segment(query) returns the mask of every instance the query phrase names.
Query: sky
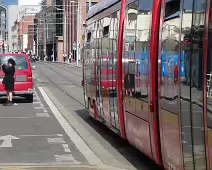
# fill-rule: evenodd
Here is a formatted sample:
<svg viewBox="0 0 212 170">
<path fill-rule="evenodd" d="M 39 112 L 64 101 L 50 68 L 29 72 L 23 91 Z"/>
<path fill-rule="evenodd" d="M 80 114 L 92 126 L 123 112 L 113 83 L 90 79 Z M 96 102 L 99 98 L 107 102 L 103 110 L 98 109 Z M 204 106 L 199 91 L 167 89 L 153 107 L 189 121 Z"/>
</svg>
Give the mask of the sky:
<svg viewBox="0 0 212 170">
<path fill-rule="evenodd" d="M 7 7 L 9 5 L 16 5 L 18 2 L 18 0 L 3 0 L 5 6 Z"/>
</svg>

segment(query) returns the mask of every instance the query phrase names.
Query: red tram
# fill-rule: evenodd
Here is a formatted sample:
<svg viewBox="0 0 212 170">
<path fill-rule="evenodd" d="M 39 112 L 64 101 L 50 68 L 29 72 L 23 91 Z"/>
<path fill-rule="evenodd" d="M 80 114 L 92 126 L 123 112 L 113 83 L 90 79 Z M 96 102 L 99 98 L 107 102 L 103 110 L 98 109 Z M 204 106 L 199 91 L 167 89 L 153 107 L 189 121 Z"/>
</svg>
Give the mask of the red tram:
<svg viewBox="0 0 212 170">
<path fill-rule="evenodd" d="M 103 0 L 88 11 L 86 23 L 86 31 L 83 61 L 83 79 L 85 102 L 90 114 L 97 120 L 102 122 L 123 138 L 128 140 L 135 147 L 166 169 L 185 170 L 212 170 L 212 86 L 211 82 L 212 78 L 212 9 L 212 0 Z M 183 54 L 183 70 L 185 74 L 183 79 L 180 72 L 182 61 L 181 57 L 175 58 L 180 55 Z M 167 67 L 169 74 L 164 74 Z"/>
</svg>

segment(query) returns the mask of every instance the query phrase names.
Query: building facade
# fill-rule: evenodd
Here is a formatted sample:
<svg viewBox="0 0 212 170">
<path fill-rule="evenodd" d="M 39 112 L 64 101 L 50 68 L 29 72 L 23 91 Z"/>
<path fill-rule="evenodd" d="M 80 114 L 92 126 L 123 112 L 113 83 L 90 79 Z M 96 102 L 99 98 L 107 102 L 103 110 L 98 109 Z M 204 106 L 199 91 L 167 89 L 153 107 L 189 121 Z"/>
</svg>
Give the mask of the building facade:
<svg viewBox="0 0 212 170">
<path fill-rule="evenodd" d="M 10 52 L 14 52 L 12 51 L 17 50 L 15 46 L 16 46 L 15 37 L 13 36 L 18 36 L 13 34 L 17 31 L 17 23 L 18 9 L 18 5 L 9 5 L 8 8 L 8 51 Z"/>
<path fill-rule="evenodd" d="M 8 34 L 8 40 L 10 39 L 9 48 L 9 52 L 12 53 L 12 52 L 14 53 L 18 52 L 19 48 L 18 41 L 18 24 L 17 20 L 16 20 L 11 28 L 11 33 L 10 33 L 11 35 L 10 36 L 11 38 L 9 38 L 9 31 Z"/>
<path fill-rule="evenodd" d="M 54 55 L 54 61 L 59 60 L 59 58 L 62 58 L 63 52 L 63 12 L 61 12 L 63 9 L 63 1 L 61 0 L 43 0 L 41 4 L 42 5 L 42 9 L 36 16 L 36 34 L 34 37 L 34 42 L 38 41 L 35 48 L 38 50 L 38 54 L 41 58 L 43 61 L 44 57 L 48 60 L 51 60 L 51 56 Z"/>
<path fill-rule="evenodd" d="M 36 16 L 32 15 L 24 15 L 20 21 L 19 23 L 18 21 L 18 37 L 19 51 L 22 52 L 27 52 L 28 50 L 28 27 L 29 25 L 33 25 L 34 23 L 34 17 Z"/>
<path fill-rule="evenodd" d="M 6 23 L 7 19 L 6 21 L 6 16 L 7 10 L 4 6 L 0 6 L 0 53 L 4 53 L 6 49 L 5 48 L 7 45 L 7 37 Z M 2 44 L 6 45 L 6 46 L 3 47 Z"/>
<path fill-rule="evenodd" d="M 28 36 L 28 43 L 27 45 L 28 53 L 29 51 L 32 55 L 35 51 L 34 45 L 35 47 L 34 40 L 34 22 L 33 20 L 33 24 L 28 26 L 28 34 L 27 32 Z"/>
<path fill-rule="evenodd" d="M 78 59 L 80 59 L 80 52 L 83 46 L 83 41 L 82 37 L 84 33 L 84 29 L 83 24 L 85 23 L 86 19 L 86 15 L 90 7 L 94 5 L 100 1 L 101 0 L 90 0 L 92 1 L 86 0 L 75 0 L 71 1 L 69 0 L 65 0 L 63 1 L 64 5 L 64 14 L 63 19 L 64 23 L 63 25 L 64 29 L 63 40 L 64 38 L 63 49 L 63 53 L 66 54 L 66 55 L 68 59 L 69 54 L 72 54 L 72 58 L 76 61 L 77 49 L 78 51 Z M 78 43 L 79 46 L 77 46 L 77 41 Z M 78 49 L 76 48 L 79 47 Z"/>
</svg>

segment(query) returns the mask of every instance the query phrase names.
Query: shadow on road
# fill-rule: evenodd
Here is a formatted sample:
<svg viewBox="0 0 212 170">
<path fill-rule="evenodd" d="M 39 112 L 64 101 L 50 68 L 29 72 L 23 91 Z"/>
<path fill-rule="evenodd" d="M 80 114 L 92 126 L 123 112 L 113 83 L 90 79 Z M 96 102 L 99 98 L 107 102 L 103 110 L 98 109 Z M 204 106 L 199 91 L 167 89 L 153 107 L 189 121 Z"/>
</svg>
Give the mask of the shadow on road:
<svg viewBox="0 0 212 170">
<path fill-rule="evenodd" d="M 28 103 L 28 102 L 25 98 L 19 97 L 14 97 L 13 99 L 13 103 L 18 103 L 16 104 L 24 103 Z M 4 97 L 0 97 L 0 105 L 5 103 L 7 101 L 7 97 L 6 96 Z"/>
<path fill-rule="evenodd" d="M 143 154 L 138 150 L 130 145 L 127 141 L 123 140 L 123 139 L 108 128 L 99 122 L 94 120 L 91 116 L 88 116 L 88 111 L 85 109 L 81 110 L 77 110 L 76 112 L 78 116 L 79 116 L 88 124 L 102 137 L 107 141 L 122 155 L 136 168 L 139 170 L 145 170 L 143 169 L 154 170 L 162 170 L 162 168 L 160 168 L 151 160 L 146 156 Z"/>
</svg>

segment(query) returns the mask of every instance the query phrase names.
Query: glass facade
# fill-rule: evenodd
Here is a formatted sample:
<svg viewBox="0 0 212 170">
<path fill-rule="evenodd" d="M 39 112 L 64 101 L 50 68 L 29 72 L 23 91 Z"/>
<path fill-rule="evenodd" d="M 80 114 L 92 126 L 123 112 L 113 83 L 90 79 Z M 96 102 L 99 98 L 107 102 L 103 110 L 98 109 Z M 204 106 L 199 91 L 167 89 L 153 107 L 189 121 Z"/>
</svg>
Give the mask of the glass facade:
<svg viewBox="0 0 212 170">
<path fill-rule="evenodd" d="M 63 36 L 63 11 L 62 13 L 63 7 L 63 0 L 55 0 L 55 1 L 57 8 L 62 9 L 60 10 L 56 10 L 56 36 Z"/>
</svg>

